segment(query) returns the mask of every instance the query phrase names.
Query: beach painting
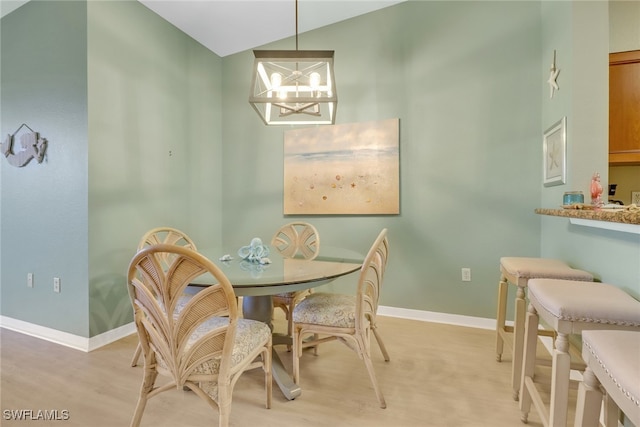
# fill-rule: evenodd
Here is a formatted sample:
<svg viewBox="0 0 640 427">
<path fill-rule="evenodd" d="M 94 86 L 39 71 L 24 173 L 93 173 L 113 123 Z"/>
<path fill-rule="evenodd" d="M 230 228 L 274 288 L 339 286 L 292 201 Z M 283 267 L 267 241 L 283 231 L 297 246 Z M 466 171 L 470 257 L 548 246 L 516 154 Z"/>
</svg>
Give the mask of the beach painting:
<svg viewBox="0 0 640 427">
<path fill-rule="evenodd" d="M 399 119 L 395 118 L 373 122 L 357 123 L 289 130 L 284 135 L 284 215 L 348 214 L 399 214 Z"/>
</svg>

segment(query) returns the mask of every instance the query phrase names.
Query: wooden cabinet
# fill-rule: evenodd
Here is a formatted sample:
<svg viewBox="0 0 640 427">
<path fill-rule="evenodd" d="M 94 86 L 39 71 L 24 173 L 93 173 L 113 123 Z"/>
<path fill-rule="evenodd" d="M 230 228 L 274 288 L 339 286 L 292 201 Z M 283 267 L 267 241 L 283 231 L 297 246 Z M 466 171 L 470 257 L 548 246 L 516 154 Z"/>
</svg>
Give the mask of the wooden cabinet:
<svg viewBox="0 0 640 427">
<path fill-rule="evenodd" d="M 609 57 L 609 163 L 613 165 L 623 165 L 640 164 L 640 50 L 625 52 L 611 53 Z"/>
</svg>

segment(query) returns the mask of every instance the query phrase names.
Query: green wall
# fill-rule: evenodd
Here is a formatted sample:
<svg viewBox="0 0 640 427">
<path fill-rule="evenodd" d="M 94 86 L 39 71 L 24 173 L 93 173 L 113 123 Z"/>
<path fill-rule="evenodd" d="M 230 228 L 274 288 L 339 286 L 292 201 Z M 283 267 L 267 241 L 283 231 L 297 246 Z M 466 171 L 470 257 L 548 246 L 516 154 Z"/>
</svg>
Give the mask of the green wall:
<svg viewBox="0 0 640 427">
<path fill-rule="evenodd" d="M 4 157 L 0 159 L 2 210 L 2 248 L 1 271 L 2 315 L 82 336 L 88 336 L 88 208 L 87 204 L 88 190 L 87 164 L 88 154 L 87 123 L 87 25 L 86 21 L 87 5 L 83 2 L 39 2 L 25 5 L 3 18 L 1 23 L 2 89 L 2 114 L 0 121 L 3 136 L 14 133 L 23 122 L 49 141 L 44 163 L 39 164 L 34 160 L 23 168 L 11 167 Z M 53 277 L 60 277 L 62 293 L 53 294 Z M 28 272 L 34 273 L 34 288 L 27 288 Z"/>
<path fill-rule="evenodd" d="M 221 82 L 221 59 L 137 2 L 90 2 L 88 8 L 89 141 L 89 214 L 90 332 L 92 336 L 132 321 L 132 314 L 125 283 L 126 269 L 140 238 L 148 229 L 159 226 L 173 226 L 196 238 L 200 250 L 220 238 L 221 230 L 221 107 L 219 102 Z"/>
<path fill-rule="evenodd" d="M 335 67 L 338 98 L 337 123 L 360 122 L 400 117 L 401 214 L 396 216 L 334 216 L 284 217 L 282 213 L 283 137 L 286 127 L 264 127 L 246 99 L 253 55 L 250 51 L 223 58 L 224 144 L 224 240 L 230 244 L 249 241 L 255 235 L 267 240 L 278 226 L 288 220 L 302 218 L 312 221 L 321 233 L 323 244 L 347 246 L 365 252 L 381 228 L 388 226 L 391 252 L 381 304 L 388 306 L 489 318 L 495 317 L 495 295 L 500 257 L 504 255 L 538 256 L 540 249 L 540 220 L 533 210 L 539 206 L 541 186 L 540 107 L 545 78 L 540 72 L 540 2 L 409 2 L 300 35 L 300 49 L 335 49 Z M 291 49 L 295 44 L 291 38 L 265 47 Z M 472 268 L 472 283 L 461 282 L 461 267 Z M 345 283 L 336 283 L 330 287 L 338 291 Z"/>
<path fill-rule="evenodd" d="M 607 41 L 606 2 L 490 2 L 410 1 L 300 35 L 300 49 L 335 49 L 339 124 L 400 117 L 400 215 L 286 217 L 282 214 L 283 136 L 288 127 L 265 127 L 247 102 L 253 56 L 250 50 L 220 59 L 135 1 L 49 2 L 30 2 L 2 19 L 2 133 L 12 132 L 22 121 L 41 131 L 50 141 L 47 162 L 17 169 L 2 161 L 1 315 L 90 338 L 131 322 L 123 275 L 140 236 L 151 227 L 171 224 L 195 238 L 202 252 L 220 242 L 231 247 L 247 243 L 255 235 L 267 240 L 281 223 L 301 218 L 315 223 L 325 245 L 342 245 L 365 252 L 381 228 L 390 228 L 391 257 L 381 303 L 386 306 L 488 318 L 495 316 L 495 293 L 500 256 L 559 256 L 635 293 L 640 277 L 638 236 L 572 226 L 565 219 L 537 216 L 535 207 L 558 207 L 563 191 L 585 188 L 594 169 L 606 174 L 606 78 Z M 567 186 L 542 187 L 541 139 L 543 130 L 564 114 L 569 118 L 569 169 Z M 548 99 L 548 69 L 554 48 L 558 54 L 560 92 Z M 472 283 L 460 282 L 460 267 L 472 268 Z M 265 47 L 294 49 L 292 37 Z M 62 294 L 52 294 L 53 276 L 62 277 Z M 35 272 L 36 288 L 26 289 L 26 273 Z M 346 280 L 328 285 L 331 290 L 349 289 Z"/>
<path fill-rule="evenodd" d="M 144 231 L 162 225 L 177 227 L 205 242 L 218 240 L 221 233 L 221 106 L 219 102 L 221 84 L 221 59 L 136 1 L 100 2 L 32 1 L 2 18 L 2 133 L 12 132 L 24 121 L 50 141 L 46 162 L 15 169 L 2 158 L 2 249 L 1 272 L 2 316 L 88 338 L 129 323 L 133 320 L 125 279 L 127 266 Z M 62 278 L 62 293 L 53 294 L 53 276 Z M 34 272 L 35 284 L 33 290 L 26 287 L 27 272 Z"/>
</svg>

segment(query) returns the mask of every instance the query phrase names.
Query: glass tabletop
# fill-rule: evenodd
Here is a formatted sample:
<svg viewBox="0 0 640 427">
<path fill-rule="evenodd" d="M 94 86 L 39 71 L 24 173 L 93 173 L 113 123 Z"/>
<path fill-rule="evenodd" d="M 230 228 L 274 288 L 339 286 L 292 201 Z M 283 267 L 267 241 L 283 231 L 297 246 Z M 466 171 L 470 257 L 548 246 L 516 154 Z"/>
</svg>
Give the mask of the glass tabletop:
<svg viewBox="0 0 640 427">
<path fill-rule="evenodd" d="M 223 271 L 230 281 L 236 294 L 240 296 L 248 296 L 269 295 L 306 289 L 324 284 L 341 276 L 355 272 L 359 270 L 364 257 L 359 253 L 342 248 L 330 247 L 322 247 L 320 254 L 313 260 L 282 257 L 277 250 L 271 248 L 268 257 L 271 262 L 266 264 L 244 260 L 236 255 L 237 251 L 211 250 L 203 253 Z M 194 279 L 191 283 L 195 286 L 207 286 L 215 283 L 213 276 L 207 273 Z M 231 256 L 232 260 L 224 261 L 219 259 L 227 254 Z"/>
</svg>

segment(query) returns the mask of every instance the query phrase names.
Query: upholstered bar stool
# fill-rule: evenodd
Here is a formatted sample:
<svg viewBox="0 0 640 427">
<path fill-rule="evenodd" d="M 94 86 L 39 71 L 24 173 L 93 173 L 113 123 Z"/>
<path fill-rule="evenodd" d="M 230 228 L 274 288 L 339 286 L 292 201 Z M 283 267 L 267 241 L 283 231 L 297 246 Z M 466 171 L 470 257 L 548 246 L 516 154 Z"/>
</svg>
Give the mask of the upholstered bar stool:
<svg viewBox="0 0 640 427">
<path fill-rule="evenodd" d="M 640 331 L 598 330 L 589 330 L 582 333 L 582 356 L 587 366 L 583 376 L 583 381 L 579 387 L 575 423 L 575 427 L 598 427 L 603 396 L 601 389 L 604 389 L 606 399 L 604 419 L 605 427 L 617 427 L 620 409 L 635 426 L 640 426 Z"/>
<path fill-rule="evenodd" d="M 571 362 L 569 352 L 569 334 L 581 334 L 583 330 L 631 330 L 640 331 L 640 303 L 618 287 L 609 284 L 589 282 L 548 279 L 531 279 L 528 283 L 529 306 L 525 324 L 525 337 L 520 400 L 521 420 L 526 423 L 532 402 L 544 425 L 550 427 L 566 427 L 568 406 Z M 550 399 L 548 411 L 534 380 L 539 320 L 543 321 L 557 333 L 552 358 Z"/>
<path fill-rule="evenodd" d="M 555 259 L 519 257 L 501 257 L 500 262 L 500 280 L 498 286 L 498 296 L 496 324 L 496 360 L 501 362 L 505 339 L 508 333 L 513 333 L 512 358 L 512 386 L 514 399 L 518 400 L 519 389 L 520 385 L 524 334 L 524 323 L 526 311 L 525 298 L 525 290 L 530 279 L 539 278 L 558 279 L 584 281 L 593 281 L 593 275 L 585 271 L 574 269 L 562 261 Z M 508 287 L 509 284 L 517 286 L 515 301 L 515 312 L 513 326 L 506 326 L 506 318 Z M 540 330 L 539 335 L 554 336 L 553 331 Z"/>
</svg>

